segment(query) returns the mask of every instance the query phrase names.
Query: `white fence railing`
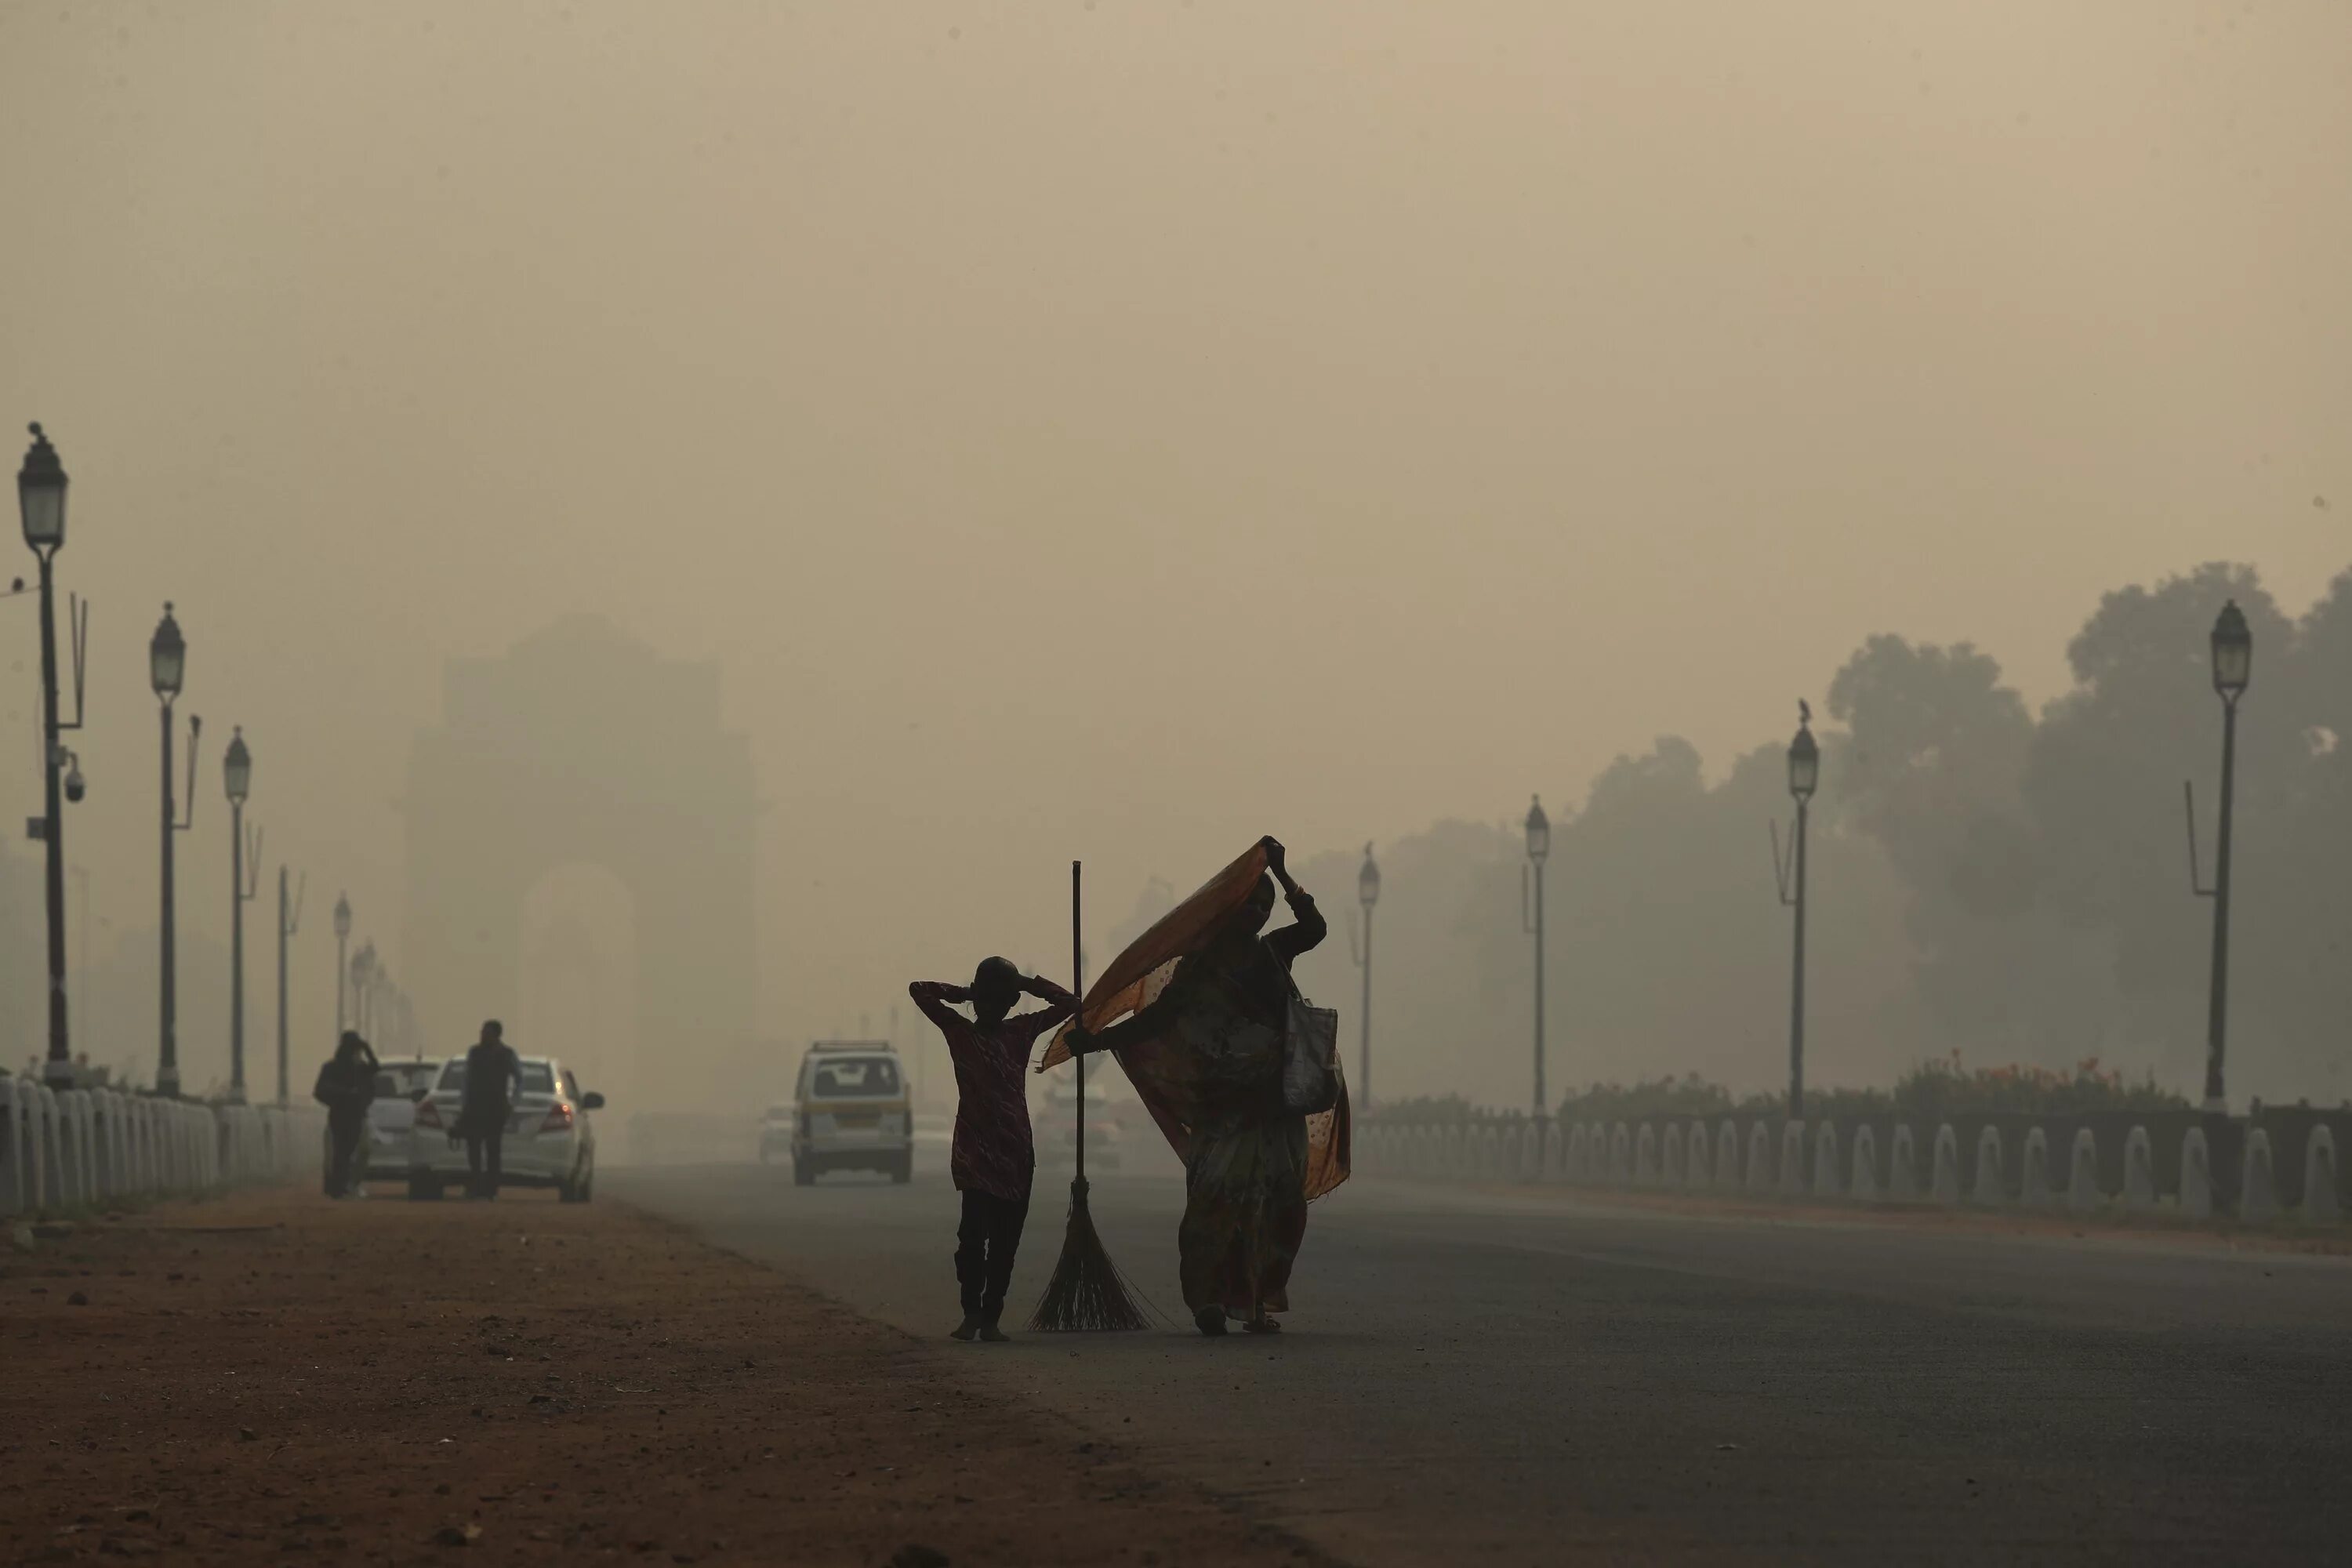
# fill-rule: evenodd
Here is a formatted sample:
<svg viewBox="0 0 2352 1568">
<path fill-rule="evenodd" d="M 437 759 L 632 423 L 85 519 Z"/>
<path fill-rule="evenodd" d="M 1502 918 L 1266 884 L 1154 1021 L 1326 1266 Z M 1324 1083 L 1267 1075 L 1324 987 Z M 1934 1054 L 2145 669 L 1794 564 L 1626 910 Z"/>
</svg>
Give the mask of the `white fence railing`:
<svg viewBox="0 0 2352 1568">
<path fill-rule="evenodd" d="M 2077 1213 L 2166 1209 L 2194 1220 L 2222 1213 L 2256 1224 L 2283 1218 L 2336 1226 L 2352 1208 L 2352 1173 L 2340 1167 L 2338 1147 L 2352 1144 L 2352 1104 L 2335 1110 L 2277 1107 L 2257 1117 L 2228 1119 L 2183 1110 L 2052 1114 L 1979 1113 L 1927 1122 L 1884 1117 L 1804 1121 L 1730 1115 L 1601 1120 L 1494 1121 L 1441 1125 L 1371 1123 L 1354 1131 L 1353 1168 L 1366 1176 L 1486 1183 L 1521 1181 L 1800 1200 L 2017 1207 Z"/>
<path fill-rule="evenodd" d="M 23 1215 L 87 1206 L 123 1197 L 194 1194 L 242 1184 L 316 1179 L 322 1170 L 324 1114 L 315 1107 L 215 1106 L 128 1094 L 107 1089 L 58 1090 L 20 1076 L 0 1079 L 0 1215 Z"/>
</svg>

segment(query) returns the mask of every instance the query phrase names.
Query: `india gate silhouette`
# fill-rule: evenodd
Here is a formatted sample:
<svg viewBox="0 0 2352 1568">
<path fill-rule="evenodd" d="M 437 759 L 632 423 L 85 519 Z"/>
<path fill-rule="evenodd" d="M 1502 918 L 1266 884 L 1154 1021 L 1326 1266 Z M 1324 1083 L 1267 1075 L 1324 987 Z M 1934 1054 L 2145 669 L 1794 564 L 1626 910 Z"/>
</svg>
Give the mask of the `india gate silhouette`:
<svg viewBox="0 0 2352 1568">
<path fill-rule="evenodd" d="M 415 736 L 404 799 L 408 894 L 404 954 L 408 987 L 435 1053 L 463 1051 L 484 1018 L 499 1018 L 522 1053 L 577 1057 L 520 1016 L 524 900 L 545 876 L 580 863 L 604 868 L 628 891 L 634 929 L 634 1018 L 619 1021 L 628 1038 L 622 1071 L 599 1074 L 621 1121 L 638 1111 L 705 1108 L 730 1097 L 727 1081 L 752 1047 L 757 979 L 753 854 L 758 800 L 747 740 L 722 726 L 718 664 L 665 659 L 598 616 L 577 615 L 526 637 L 499 658 L 452 660 L 446 669 L 443 723 Z"/>
</svg>

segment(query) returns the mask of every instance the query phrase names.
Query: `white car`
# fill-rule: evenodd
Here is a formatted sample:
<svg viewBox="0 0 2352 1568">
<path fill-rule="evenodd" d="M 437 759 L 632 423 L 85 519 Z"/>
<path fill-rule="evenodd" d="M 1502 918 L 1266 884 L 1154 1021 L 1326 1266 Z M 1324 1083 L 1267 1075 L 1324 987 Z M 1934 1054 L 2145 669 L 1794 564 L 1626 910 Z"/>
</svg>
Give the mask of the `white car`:
<svg viewBox="0 0 2352 1568">
<path fill-rule="evenodd" d="M 807 1185 L 826 1170 L 866 1169 L 887 1173 L 894 1183 L 904 1184 L 911 1179 L 913 1139 L 906 1083 L 895 1051 L 888 1043 L 877 1041 L 822 1041 L 812 1045 L 803 1058 L 797 1082 L 790 1149 L 796 1184 Z"/>
<path fill-rule="evenodd" d="M 373 1176 L 388 1180 L 406 1172 L 411 1131 L 416 1101 L 421 1100 L 443 1068 L 441 1059 L 419 1059 L 380 1063 L 366 1126 L 354 1163 L 352 1182 L 356 1191 Z M 332 1150 L 331 1134 L 322 1133 L 328 1170 L 331 1170 Z"/>
<path fill-rule="evenodd" d="M 511 1105 L 501 1147 L 501 1186 L 553 1187 L 563 1202 L 587 1202 L 593 1194 L 596 1145 L 592 1113 L 605 1104 L 601 1093 L 581 1093 L 573 1074 L 551 1057 L 520 1057 L 521 1091 Z M 416 1101 L 405 1157 L 410 1199 L 438 1199 L 449 1184 L 464 1184 L 470 1175 L 464 1142 L 450 1142 L 463 1102 L 467 1059 L 460 1055 L 443 1063 L 430 1089 Z"/>
</svg>

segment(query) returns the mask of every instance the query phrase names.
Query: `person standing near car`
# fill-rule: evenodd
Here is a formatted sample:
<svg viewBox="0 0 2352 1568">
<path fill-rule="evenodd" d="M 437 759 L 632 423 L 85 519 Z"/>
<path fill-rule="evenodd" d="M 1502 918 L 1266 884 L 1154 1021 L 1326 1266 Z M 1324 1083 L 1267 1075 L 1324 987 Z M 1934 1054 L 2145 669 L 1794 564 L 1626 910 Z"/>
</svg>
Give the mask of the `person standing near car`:
<svg viewBox="0 0 2352 1568">
<path fill-rule="evenodd" d="M 478 1041 L 467 1053 L 461 1107 L 456 1131 L 465 1139 L 470 1178 L 469 1198 L 495 1199 L 501 1173 L 502 1139 L 513 1101 L 521 1090 L 521 1070 L 518 1054 L 503 1041 L 501 1023 L 493 1019 L 484 1023 Z"/>
<path fill-rule="evenodd" d="M 370 1047 L 356 1031 L 344 1031 L 334 1054 L 321 1068 L 314 1087 L 314 1099 L 327 1108 L 331 1151 L 325 1179 L 325 1194 L 333 1199 L 352 1194 L 354 1164 L 374 1093 L 378 1062 Z"/>
<path fill-rule="evenodd" d="M 962 1203 L 955 1261 L 963 1316 L 951 1338 L 1002 1342 L 1001 1316 L 1027 1212 L 1034 1168 L 1032 1128 L 1024 1079 L 1036 1037 L 1073 1015 L 1077 1000 L 1047 979 L 1023 976 L 1003 957 L 990 957 L 979 965 L 970 987 L 919 981 L 908 987 L 913 1002 L 942 1033 L 950 1054 L 960 1093 L 950 1167 Z M 1010 1016 L 1024 992 L 1047 1004 L 1042 1010 Z M 976 1017 L 968 1020 L 953 1007 L 969 1003 Z"/>
</svg>

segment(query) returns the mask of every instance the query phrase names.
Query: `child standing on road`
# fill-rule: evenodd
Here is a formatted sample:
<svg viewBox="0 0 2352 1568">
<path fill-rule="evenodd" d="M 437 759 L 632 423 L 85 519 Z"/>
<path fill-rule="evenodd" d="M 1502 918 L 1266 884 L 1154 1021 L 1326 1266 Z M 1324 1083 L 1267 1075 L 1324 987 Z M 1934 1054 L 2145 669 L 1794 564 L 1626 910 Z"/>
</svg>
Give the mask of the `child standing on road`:
<svg viewBox="0 0 2352 1568">
<path fill-rule="evenodd" d="M 908 987 L 913 1002 L 943 1034 L 953 1062 L 960 1094 L 951 1152 L 951 1175 L 963 1202 L 955 1259 L 963 1317 L 951 1338 L 1002 1342 L 1001 1315 L 1029 1204 L 1034 1164 L 1031 1124 L 1024 1082 L 1036 1037 L 1073 1015 L 1077 1002 L 1066 991 L 1040 977 L 1024 977 L 1003 957 L 990 957 L 979 965 L 970 987 L 919 981 Z M 1045 1008 L 1013 1016 L 1011 1010 L 1024 993 L 1045 1002 Z M 969 1003 L 976 1017 L 969 1020 L 952 1008 Z"/>
</svg>

